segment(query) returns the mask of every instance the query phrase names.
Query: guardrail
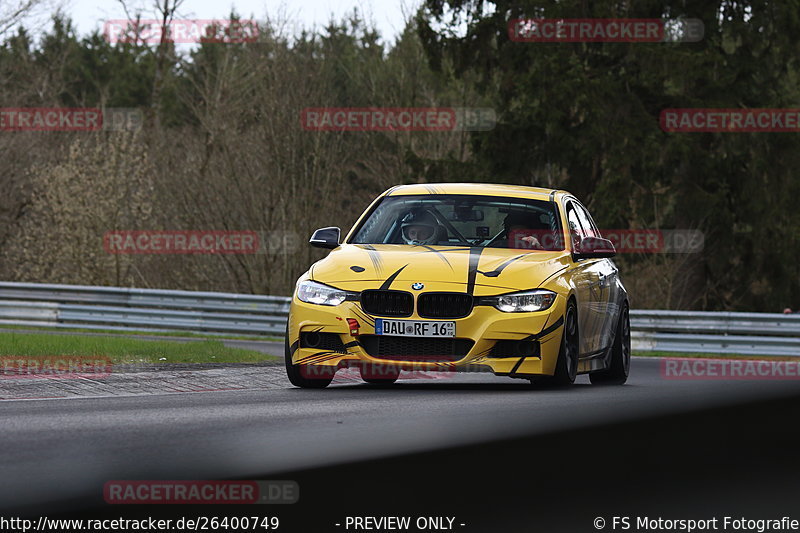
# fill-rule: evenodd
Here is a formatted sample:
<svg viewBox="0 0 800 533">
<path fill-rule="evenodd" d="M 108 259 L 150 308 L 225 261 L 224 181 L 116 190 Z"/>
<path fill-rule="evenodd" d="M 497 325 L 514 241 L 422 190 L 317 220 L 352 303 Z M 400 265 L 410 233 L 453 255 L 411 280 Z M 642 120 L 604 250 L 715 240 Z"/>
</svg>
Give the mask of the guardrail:
<svg viewBox="0 0 800 533">
<path fill-rule="evenodd" d="M 108 287 L 0 282 L 0 324 L 24 326 L 37 326 L 128 331 L 136 330 L 157 332 L 180 331 L 208 334 L 283 335 L 290 299 L 286 297 L 251 295 L 227 293 L 162 290 Z"/>
<path fill-rule="evenodd" d="M 712 312 L 652 310 L 631 310 L 632 346 L 634 350 L 693 353 L 713 353 L 782 356 L 800 356 L 800 314 Z"/>
<path fill-rule="evenodd" d="M 290 302 L 288 297 L 251 295 L 231 293 L 184 291 L 7 282 L 0 282 L 0 325 L 35 326 L 123 331 L 173 332 L 178 331 L 215 335 L 283 335 Z M 748 313 L 646 310 L 631 310 L 632 343 L 634 351 L 651 351 L 783 356 L 800 356 L 800 315 Z"/>
</svg>

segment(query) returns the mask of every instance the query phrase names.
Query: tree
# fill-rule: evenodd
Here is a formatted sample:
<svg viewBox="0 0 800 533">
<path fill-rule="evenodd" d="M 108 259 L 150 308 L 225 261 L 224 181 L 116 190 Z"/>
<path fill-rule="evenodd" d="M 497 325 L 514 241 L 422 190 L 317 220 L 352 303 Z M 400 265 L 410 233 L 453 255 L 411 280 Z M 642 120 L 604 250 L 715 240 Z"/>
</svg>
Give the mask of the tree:
<svg viewBox="0 0 800 533">
<path fill-rule="evenodd" d="M 760 0 L 748 2 L 636 2 L 528 1 L 428 0 L 419 16 L 421 37 L 433 67 L 452 61 L 459 76 L 477 75 L 501 118 L 497 129 L 471 137 L 477 165 L 493 180 L 568 189 L 588 203 L 604 228 L 699 228 L 706 232 L 706 250 L 687 263 L 682 257 L 660 258 L 675 290 L 667 301 L 677 305 L 708 308 L 776 309 L 786 293 L 795 301 L 800 297 L 796 261 L 798 212 L 790 206 L 787 194 L 798 192 L 794 169 L 800 148 L 796 137 L 777 134 L 723 133 L 668 134 L 659 129 L 659 111 L 672 107 L 790 107 L 798 100 L 797 71 L 798 44 L 793 37 L 800 29 L 796 1 L 780 5 Z M 523 18 L 700 18 L 705 24 L 705 39 L 695 43 L 524 43 L 511 41 L 507 34 L 508 19 Z M 647 285 L 665 283 L 659 275 L 643 282 L 634 305 L 662 307 L 665 295 L 649 299 Z M 626 257 L 619 260 L 630 272 L 653 259 Z"/>
</svg>

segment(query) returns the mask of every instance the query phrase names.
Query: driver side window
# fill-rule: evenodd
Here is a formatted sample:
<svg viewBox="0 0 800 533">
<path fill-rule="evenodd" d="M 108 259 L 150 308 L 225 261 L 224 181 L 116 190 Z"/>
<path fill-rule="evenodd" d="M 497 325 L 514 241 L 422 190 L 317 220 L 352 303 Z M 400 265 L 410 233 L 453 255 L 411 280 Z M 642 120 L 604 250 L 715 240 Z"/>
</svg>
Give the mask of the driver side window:
<svg viewBox="0 0 800 533">
<path fill-rule="evenodd" d="M 586 209 L 580 204 L 575 203 L 574 206 L 578 217 L 584 230 L 584 236 L 601 237 L 600 233 L 591 217 Z"/>
<path fill-rule="evenodd" d="M 572 245 L 573 250 L 579 250 L 582 239 L 586 236 L 586 231 L 581 222 L 579 214 L 578 214 L 576 205 L 572 202 L 568 203 L 567 217 Z"/>
</svg>

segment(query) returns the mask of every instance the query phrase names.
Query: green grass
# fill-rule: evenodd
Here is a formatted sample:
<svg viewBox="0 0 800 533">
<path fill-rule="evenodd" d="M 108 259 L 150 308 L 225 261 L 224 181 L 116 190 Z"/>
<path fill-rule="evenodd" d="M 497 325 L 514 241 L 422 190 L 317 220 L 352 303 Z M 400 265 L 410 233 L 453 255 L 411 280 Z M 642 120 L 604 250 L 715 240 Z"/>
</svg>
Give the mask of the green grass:
<svg viewBox="0 0 800 533">
<path fill-rule="evenodd" d="M 113 364 L 160 363 L 247 363 L 277 361 L 277 357 L 250 350 L 226 347 L 220 340 L 210 340 L 190 342 L 155 341 L 143 340 L 130 337 L 113 337 L 66 335 L 28 334 L 0 332 L 0 356 L 25 356 L 32 357 L 55 356 L 101 356 L 109 358 Z"/>
<path fill-rule="evenodd" d="M 652 351 L 632 351 L 632 356 L 647 357 L 676 358 L 703 358 L 726 359 L 762 360 L 780 361 L 778 360 L 797 361 L 798 357 L 786 356 L 756 355 L 722 354 L 712 353 L 688 353 L 674 352 Z"/>
<path fill-rule="evenodd" d="M 135 335 L 120 337 L 66 335 L 35 333 L 15 333 L 0 330 L 0 356 L 25 356 L 32 357 L 55 356 L 101 356 L 109 358 L 113 364 L 162 363 L 249 363 L 278 361 L 279 357 L 268 355 L 252 350 L 226 347 L 220 339 L 207 339 L 202 341 L 182 342 L 137 339 Z M 633 351 L 632 355 L 647 357 L 677 357 L 743 359 L 796 360 L 798 358 L 786 357 L 697 353 L 684 353 L 645 351 Z M 179 334 L 169 336 L 182 337 L 202 337 L 202 335 Z M 266 340 L 263 336 L 258 340 Z"/>
</svg>

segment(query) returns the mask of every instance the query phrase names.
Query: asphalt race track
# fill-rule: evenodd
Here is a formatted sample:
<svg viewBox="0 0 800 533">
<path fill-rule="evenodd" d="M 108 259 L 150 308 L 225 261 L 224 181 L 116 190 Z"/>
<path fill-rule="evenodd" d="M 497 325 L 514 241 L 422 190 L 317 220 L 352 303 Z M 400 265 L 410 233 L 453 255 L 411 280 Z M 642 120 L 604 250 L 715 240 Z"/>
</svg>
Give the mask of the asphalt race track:
<svg viewBox="0 0 800 533">
<path fill-rule="evenodd" d="M 663 379 L 658 359 L 634 358 L 630 383 L 621 387 L 591 386 L 583 375 L 572 389 L 531 389 L 527 382 L 481 374 L 401 381 L 387 389 L 346 380 L 323 390 L 292 389 L 279 366 L 248 369 L 248 375 L 270 376 L 238 390 L 90 396 L 0 402 L 3 452 L 0 458 L 0 499 L 4 513 L 80 512 L 117 515 L 137 511 L 134 506 L 108 506 L 101 496 L 105 481 L 131 479 L 292 479 L 300 483 L 300 503 L 270 507 L 289 531 L 345 531 L 335 525 L 345 516 L 381 512 L 411 515 L 422 513 L 457 516 L 462 531 L 557 531 L 593 531 L 591 517 L 627 513 L 643 507 L 665 516 L 672 510 L 701 513 L 716 509 L 760 512 L 772 506 L 784 514 L 800 509 L 800 440 L 797 428 L 800 411 L 800 381 L 684 381 Z"/>
</svg>

